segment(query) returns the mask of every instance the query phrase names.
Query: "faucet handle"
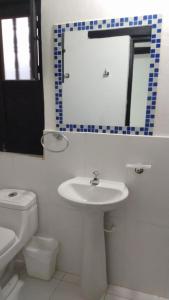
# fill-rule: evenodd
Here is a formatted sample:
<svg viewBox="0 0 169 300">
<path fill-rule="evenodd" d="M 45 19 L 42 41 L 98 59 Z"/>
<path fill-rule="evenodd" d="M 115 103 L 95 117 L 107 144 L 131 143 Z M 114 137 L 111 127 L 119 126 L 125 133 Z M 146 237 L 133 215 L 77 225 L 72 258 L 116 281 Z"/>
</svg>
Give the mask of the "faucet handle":
<svg viewBox="0 0 169 300">
<path fill-rule="evenodd" d="M 100 174 L 101 173 L 97 170 L 95 170 L 94 172 L 93 170 L 93 175 L 97 178 Z"/>
</svg>

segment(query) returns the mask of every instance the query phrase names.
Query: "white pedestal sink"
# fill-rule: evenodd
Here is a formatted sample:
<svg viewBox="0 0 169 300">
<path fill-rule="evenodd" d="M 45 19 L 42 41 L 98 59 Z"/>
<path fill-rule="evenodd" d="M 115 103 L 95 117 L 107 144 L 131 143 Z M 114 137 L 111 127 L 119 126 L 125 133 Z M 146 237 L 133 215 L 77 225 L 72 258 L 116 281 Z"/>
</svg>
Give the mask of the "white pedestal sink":
<svg viewBox="0 0 169 300">
<path fill-rule="evenodd" d="M 100 300 L 106 291 L 107 287 L 106 262 L 104 231 L 104 212 L 112 210 L 121 202 L 128 197 L 128 189 L 124 183 L 104 180 L 100 180 L 98 185 L 91 185 L 90 180 L 92 178 L 80 177 L 74 178 L 63 182 L 58 188 L 58 193 L 70 204 L 80 208 L 84 218 L 84 232 L 82 266 L 81 285 L 83 296 L 88 300 Z"/>
</svg>

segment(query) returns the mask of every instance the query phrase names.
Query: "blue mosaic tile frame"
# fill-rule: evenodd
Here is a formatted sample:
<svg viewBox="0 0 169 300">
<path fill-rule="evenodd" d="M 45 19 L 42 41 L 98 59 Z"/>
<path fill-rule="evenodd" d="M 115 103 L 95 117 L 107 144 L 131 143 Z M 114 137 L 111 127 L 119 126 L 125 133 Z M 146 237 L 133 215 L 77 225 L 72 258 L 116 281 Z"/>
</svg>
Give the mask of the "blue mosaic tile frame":
<svg viewBox="0 0 169 300">
<path fill-rule="evenodd" d="M 153 15 L 148 15 L 131 17 L 127 17 L 116 19 L 93 20 L 89 21 L 83 21 L 77 22 L 58 25 L 54 26 L 54 61 L 55 83 L 55 91 L 56 113 L 56 126 L 59 131 L 88 132 L 101 133 L 121 134 L 144 135 L 153 135 L 153 131 L 155 118 L 155 113 L 157 97 L 157 93 L 159 70 L 160 53 L 161 41 L 161 36 L 162 16 L 155 14 Z M 76 124 L 63 124 L 63 116 L 64 114 L 62 102 L 62 34 L 66 31 L 96 30 L 107 29 L 141 26 L 145 26 L 150 25 L 152 28 L 151 41 L 150 60 L 150 67 L 148 83 L 147 103 L 145 121 L 145 127 L 114 126 L 107 125 L 107 126 L 88 124 L 90 125 Z"/>
</svg>

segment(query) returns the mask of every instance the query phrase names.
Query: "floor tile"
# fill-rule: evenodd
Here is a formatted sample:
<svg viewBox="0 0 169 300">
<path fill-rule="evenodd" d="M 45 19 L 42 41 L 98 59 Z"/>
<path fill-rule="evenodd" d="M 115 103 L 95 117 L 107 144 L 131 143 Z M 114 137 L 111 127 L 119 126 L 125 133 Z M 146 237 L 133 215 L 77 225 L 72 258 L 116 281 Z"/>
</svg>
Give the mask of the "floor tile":
<svg viewBox="0 0 169 300">
<path fill-rule="evenodd" d="M 74 284 L 69 283 L 62 281 L 60 281 L 51 297 L 50 296 L 50 300 L 86 300 L 81 296 L 81 292 L 80 287 Z"/>
<path fill-rule="evenodd" d="M 19 281 L 16 286 L 12 293 L 8 296 L 7 300 L 19 300 L 20 298 L 20 294 L 22 287 L 23 289 L 24 282 L 23 281 Z"/>
<path fill-rule="evenodd" d="M 14 296 L 12 295 L 10 299 L 7 300 L 49 300 L 50 297 L 54 291 L 56 287 L 59 282 L 55 279 L 53 279 L 50 281 L 44 281 L 36 279 L 31 278 L 27 278 L 24 280 L 24 284 L 20 287 L 18 293 L 16 290 L 16 294 Z M 18 294 L 18 298 L 17 296 Z"/>
<path fill-rule="evenodd" d="M 63 280 L 64 277 L 67 273 L 60 271 L 56 271 L 55 275 L 54 276 L 55 279 L 58 280 Z"/>
<path fill-rule="evenodd" d="M 108 294 L 105 298 L 105 300 L 127 300 L 125 299 L 129 300 L 127 298 L 123 298 L 110 294 Z"/>
<path fill-rule="evenodd" d="M 111 298 L 111 296 L 113 297 L 119 297 L 119 299 L 136 300 L 169 300 L 169 299 L 160 298 L 160 297 L 153 295 L 147 294 L 140 292 L 117 286 L 112 286 L 111 284 L 108 288 L 108 300 L 114 300 L 114 298 Z M 107 300 L 107 298 L 105 299 Z M 116 298 L 115 299 L 116 300 Z"/>
<path fill-rule="evenodd" d="M 132 291 L 126 288 L 124 288 L 122 287 L 109 285 L 108 290 L 108 294 L 112 294 L 116 296 L 121 297 L 127 299 L 125 298 L 129 299 L 132 299 Z"/>
<path fill-rule="evenodd" d="M 78 285 L 80 284 L 80 277 L 76 275 L 72 274 L 66 273 L 64 277 L 63 276 L 63 281 Z"/>
<path fill-rule="evenodd" d="M 151 295 L 140 292 L 134 291 L 131 293 L 133 294 L 131 299 L 134 300 L 159 300 L 158 296 Z"/>
<path fill-rule="evenodd" d="M 51 281 L 44 281 L 27 277 L 25 276 L 19 281 L 13 293 L 9 296 L 7 300 L 86 300 L 82 297 L 79 283 L 80 279 L 78 276 L 68 273 L 60 272 L 62 271 L 57 271 L 54 277 Z M 107 295 L 100 300 L 169 300 L 155 296 L 146 294 L 139 292 L 116 286 L 109 286 Z"/>
</svg>

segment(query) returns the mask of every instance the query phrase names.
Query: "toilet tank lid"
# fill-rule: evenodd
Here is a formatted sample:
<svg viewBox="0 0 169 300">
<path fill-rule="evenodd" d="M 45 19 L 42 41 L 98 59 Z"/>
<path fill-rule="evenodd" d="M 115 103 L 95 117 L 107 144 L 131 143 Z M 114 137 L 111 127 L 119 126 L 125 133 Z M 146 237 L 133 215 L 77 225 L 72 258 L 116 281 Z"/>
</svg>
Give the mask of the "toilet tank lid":
<svg viewBox="0 0 169 300">
<path fill-rule="evenodd" d="M 12 209 L 21 210 L 27 210 L 31 207 L 36 204 L 36 194 L 30 191 L 23 190 L 17 189 L 0 189 L 0 207 L 4 207 Z"/>
</svg>

